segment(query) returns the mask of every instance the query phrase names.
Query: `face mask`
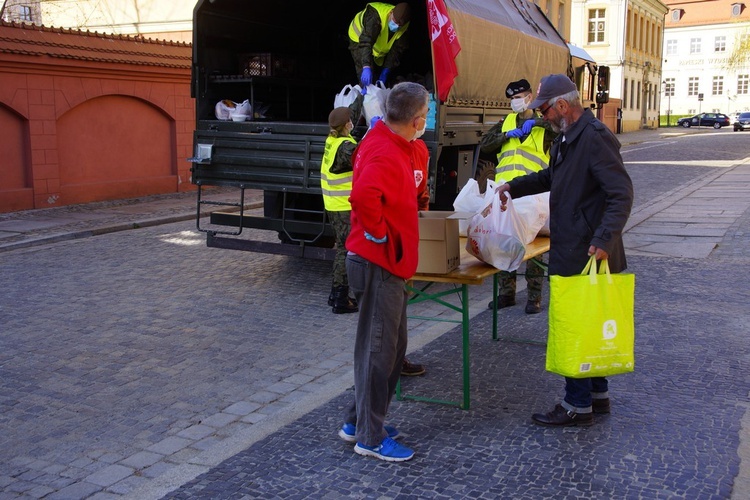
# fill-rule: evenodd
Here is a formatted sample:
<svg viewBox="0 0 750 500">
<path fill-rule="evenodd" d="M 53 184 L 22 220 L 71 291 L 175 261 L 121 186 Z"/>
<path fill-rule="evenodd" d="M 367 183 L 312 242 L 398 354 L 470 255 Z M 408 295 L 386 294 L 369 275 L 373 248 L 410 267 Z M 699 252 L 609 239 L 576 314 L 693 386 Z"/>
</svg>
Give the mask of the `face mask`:
<svg viewBox="0 0 750 500">
<path fill-rule="evenodd" d="M 529 100 L 530 95 L 525 97 L 511 99 L 511 107 L 513 111 L 517 113 L 522 113 L 528 108 Z"/>
<path fill-rule="evenodd" d="M 421 137 L 422 137 L 426 130 L 426 120 L 424 126 L 416 131 L 414 136 L 412 139 L 413 142 Z"/>
<path fill-rule="evenodd" d="M 388 22 L 388 26 L 390 31 L 395 33 L 399 28 L 400 26 L 394 21 L 389 19 Z"/>
</svg>

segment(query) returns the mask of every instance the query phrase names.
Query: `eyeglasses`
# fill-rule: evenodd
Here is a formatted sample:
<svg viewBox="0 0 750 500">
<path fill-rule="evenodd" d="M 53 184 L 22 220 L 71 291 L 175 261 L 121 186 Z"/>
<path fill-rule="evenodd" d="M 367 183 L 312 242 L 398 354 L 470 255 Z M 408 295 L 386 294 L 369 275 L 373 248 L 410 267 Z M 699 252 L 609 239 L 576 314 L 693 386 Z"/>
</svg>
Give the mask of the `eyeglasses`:
<svg viewBox="0 0 750 500">
<path fill-rule="evenodd" d="M 540 107 L 539 110 L 541 114 L 543 117 L 547 115 L 546 114 L 553 106 L 554 108 L 554 104 L 552 105 L 548 105 L 547 107 L 543 108 Z"/>
</svg>

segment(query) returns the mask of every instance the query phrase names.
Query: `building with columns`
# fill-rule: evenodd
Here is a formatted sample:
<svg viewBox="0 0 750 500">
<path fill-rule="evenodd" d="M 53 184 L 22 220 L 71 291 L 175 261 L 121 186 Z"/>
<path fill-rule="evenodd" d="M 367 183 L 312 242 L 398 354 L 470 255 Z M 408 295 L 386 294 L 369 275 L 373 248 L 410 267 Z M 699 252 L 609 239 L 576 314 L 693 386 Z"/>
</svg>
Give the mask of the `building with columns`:
<svg viewBox="0 0 750 500">
<path fill-rule="evenodd" d="M 662 75 L 662 54 L 664 17 L 667 12 L 666 6 L 660 0 L 605 0 L 601 1 L 573 0 L 571 7 L 570 41 L 579 46 L 592 56 L 599 66 L 608 66 L 610 70 L 610 102 L 605 107 L 618 107 L 621 113 L 620 131 L 624 132 L 646 128 L 656 128 L 659 123 L 659 97 Z"/>
<path fill-rule="evenodd" d="M 662 114 L 672 116 L 691 115 L 703 112 L 719 112 L 727 114 L 750 110 L 750 44 L 750 11 L 747 4 L 741 0 L 664 0 L 669 9 L 666 19 L 664 39 L 662 91 Z"/>
</svg>

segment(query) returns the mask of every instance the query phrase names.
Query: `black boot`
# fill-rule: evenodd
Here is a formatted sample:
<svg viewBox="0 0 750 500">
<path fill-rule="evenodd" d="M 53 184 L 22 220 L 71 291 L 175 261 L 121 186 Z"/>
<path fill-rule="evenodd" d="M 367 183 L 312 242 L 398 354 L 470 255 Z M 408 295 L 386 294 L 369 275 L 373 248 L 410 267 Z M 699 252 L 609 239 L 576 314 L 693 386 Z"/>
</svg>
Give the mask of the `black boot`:
<svg viewBox="0 0 750 500">
<path fill-rule="evenodd" d="M 334 289 L 334 302 L 332 308 L 332 312 L 335 314 L 341 314 L 358 312 L 358 307 L 355 301 L 349 297 L 348 293 L 349 291 L 348 286 L 339 286 Z"/>
<path fill-rule="evenodd" d="M 328 299 L 328 304 L 329 306 L 333 306 L 334 304 L 335 293 L 335 289 L 336 287 L 332 285 L 332 286 Z"/>
</svg>

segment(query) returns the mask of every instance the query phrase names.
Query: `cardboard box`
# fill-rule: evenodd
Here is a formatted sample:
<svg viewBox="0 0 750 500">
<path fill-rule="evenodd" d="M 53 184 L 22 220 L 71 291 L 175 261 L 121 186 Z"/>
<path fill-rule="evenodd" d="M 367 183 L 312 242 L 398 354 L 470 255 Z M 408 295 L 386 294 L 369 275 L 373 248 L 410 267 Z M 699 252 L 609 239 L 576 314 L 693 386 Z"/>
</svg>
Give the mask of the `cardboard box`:
<svg viewBox="0 0 750 500">
<path fill-rule="evenodd" d="M 424 211 L 419 213 L 419 232 L 420 236 L 419 247 L 419 261 L 416 273 L 437 274 L 447 274 L 459 266 L 460 262 L 459 227 L 459 220 L 464 215 L 448 211 Z"/>
</svg>

